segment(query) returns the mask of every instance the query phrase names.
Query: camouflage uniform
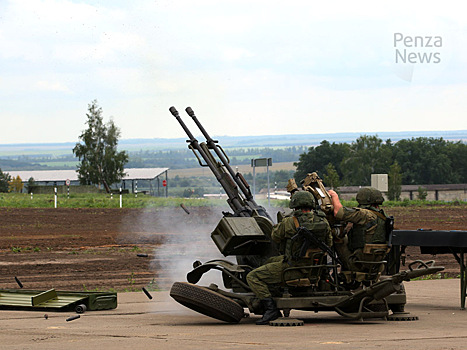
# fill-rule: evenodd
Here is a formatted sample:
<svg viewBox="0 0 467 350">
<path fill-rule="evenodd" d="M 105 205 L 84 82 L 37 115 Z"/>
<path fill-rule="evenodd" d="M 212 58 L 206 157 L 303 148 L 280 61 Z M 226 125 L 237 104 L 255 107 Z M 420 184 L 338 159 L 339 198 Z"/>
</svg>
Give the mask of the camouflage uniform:
<svg viewBox="0 0 467 350">
<path fill-rule="evenodd" d="M 332 237 L 330 227 L 322 212 L 313 212 L 304 213 L 300 210 L 295 210 L 292 217 L 287 217 L 274 227 L 271 236 L 274 241 L 279 244 L 281 251 L 283 255 L 271 258 L 269 262 L 250 272 L 247 276 L 247 281 L 250 287 L 257 297 L 261 299 L 270 298 L 272 296 L 268 286 L 281 283 L 282 279 L 282 273 L 286 268 L 300 266 L 309 266 L 313 264 L 310 258 L 303 257 L 292 262 L 291 252 L 298 248 L 286 245 L 297 232 L 294 216 L 298 219 L 300 226 L 304 226 L 314 233 L 319 230 L 325 241 L 329 246 L 332 244 Z M 302 278 L 306 276 L 307 270 L 296 270 L 286 274 L 287 280 Z"/>
<path fill-rule="evenodd" d="M 382 218 L 386 216 L 383 210 L 370 206 L 355 208 L 340 208 L 335 216 L 337 220 L 353 223 L 353 226 L 347 235 L 346 239 L 341 243 L 335 242 L 335 248 L 344 264 L 344 269 L 355 271 L 365 271 L 365 268 L 354 261 L 376 261 L 380 260 L 370 253 L 371 248 L 387 249 L 386 220 Z"/>
</svg>

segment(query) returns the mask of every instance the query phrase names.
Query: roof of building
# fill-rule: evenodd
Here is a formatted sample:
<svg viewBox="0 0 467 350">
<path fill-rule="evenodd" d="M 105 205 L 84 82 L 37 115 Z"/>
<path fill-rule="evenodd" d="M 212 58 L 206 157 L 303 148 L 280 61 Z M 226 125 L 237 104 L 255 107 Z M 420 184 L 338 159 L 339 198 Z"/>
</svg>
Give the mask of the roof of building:
<svg viewBox="0 0 467 350">
<path fill-rule="evenodd" d="M 61 181 L 65 181 L 68 179 L 71 181 L 78 181 L 78 173 L 74 170 L 38 170 L 36 171 L 7 171 L 11 177 L 15 177 L 19 175 L 22 180 L 25 181 L 32 177 L 36 181 L 44 182 Z M 166 172 L 170 168 L 129 168 L 124 170 L 127 175 L 122 179 L 127 180 L 150 180 L 155 178 Z"/>
</svg>

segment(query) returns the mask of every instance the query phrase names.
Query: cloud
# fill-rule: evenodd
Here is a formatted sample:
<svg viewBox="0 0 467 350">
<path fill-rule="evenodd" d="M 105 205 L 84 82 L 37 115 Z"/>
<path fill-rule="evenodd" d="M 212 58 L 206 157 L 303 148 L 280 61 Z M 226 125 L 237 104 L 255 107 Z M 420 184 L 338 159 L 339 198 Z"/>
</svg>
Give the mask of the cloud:
<svg viewBox="0 0 467 350">
<path fill-rule="evenodd" d="M 49 91 L 64 92 L 69 93 L 71 92 L 69 88 L 61 83 L 62 82 L 54 81 L 38 81 L 35 85 L 36 89 L 44 91 Z"/>
<path fill-rule="evenodd" d="M 74 122 L 76 130 L 61 130 L 54 135 L 79 135 L 87 104 L 97 98 L 106 116 L 113 115 L 125 138 L 150 137 L 184 137 L 183 132 L 166 111 L 172 104 L 184 109 L 188 105 L 199 111 L 212 133 L 233 135 L 385 130 L 389 129 L 412 130 L 419 128 L 467 128 L 465 118 L 460 115 L 465 106 L 464 99 L 452 89 L 465 92 L 467 51 L 467 26 L 464 22 L 464 14 L 450 1 L 441 5 L 418 1 L 397 1 L 382 3 L 371 1 L 285 2 L 281 1 L 151 0 L 121 1 L 12 0 L 0 3 L 0 104 L 3 110 L 0 116 L 25 120 L 39 116 L 65 116 Z M 406 35 L 440 35 L 444 38 L 439 65 L 416 65 L 410 70 L 394 64 L 393 34 L 400 31 Z M 9 133 L 3 141 L 39 140 L 50 141 L 54 136 L 37 133 L 32 138 L 26 129 L 22 134 Z M 452 126 L 440 125 L 439 116 L 452 115 Z M 376 122 L 378 116 L 384 116 L 384 122 Z"/>
</svg>

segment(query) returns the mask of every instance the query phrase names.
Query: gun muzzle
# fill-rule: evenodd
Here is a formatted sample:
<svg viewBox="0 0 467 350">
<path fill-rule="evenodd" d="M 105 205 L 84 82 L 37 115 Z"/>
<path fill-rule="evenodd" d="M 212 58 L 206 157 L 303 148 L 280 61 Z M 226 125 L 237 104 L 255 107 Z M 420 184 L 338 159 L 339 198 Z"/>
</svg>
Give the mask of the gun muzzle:
<svg viewBox="0 0 467 350">
<path fill-rule="evenodd" d="M 191 107 L 187 107 L 185 110 L 187 114 L 191 117 L 193 117 L 195 114 Z"/>
<path fill-rule="evenodd" d="M 173 106 L 169 108 L 169 110 L 174 117 L 178 117 L 179 115 L 179 114 L 175 107 Z"/>
</svg>

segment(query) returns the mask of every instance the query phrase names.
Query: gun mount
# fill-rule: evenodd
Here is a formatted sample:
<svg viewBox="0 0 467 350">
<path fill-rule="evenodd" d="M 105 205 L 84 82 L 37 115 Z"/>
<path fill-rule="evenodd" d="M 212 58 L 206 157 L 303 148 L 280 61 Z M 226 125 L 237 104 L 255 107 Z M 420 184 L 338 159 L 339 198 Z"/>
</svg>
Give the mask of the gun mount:
<svg viewBox="0 0 467 350">
<path fill-rule="evenodd" d="M 181 118 L 175 107 L 170 107 L 170 112 L 177 120 L 188 136 L 188 148 L 192 150 L 201 167 L 209 167 L 227 195 L 227 202 L 233 212 L 223 212 L 224 216 L 211 234 L 213 241 L 224 256 L 236 256 L 237 264 L 226 260 L 194 261 L 193 270 L 187 273 L 187 282 L 174 282 L 170 294 L 176 301 L 189 308 L 208 316 L 227 322 L 239 322 L 244 316 L 244 308 L 248 308 L 250 312 L 261 315 L 264 311 L 259 301 L 252 292 L 246 280 L 247 274 L 270 258 L 279 255 L 278 250 L 270 237 L 273 226 L 273 222 L 267 210 L 255 202 L 248 183 L 242 175 L 231 168 L 229 158 L 218 142 L 210 137 L 190 107 L 185 110 L 200 130 L 207 141 L 199 143 Z M 283 271 L 281 284 L 270 288 L 277 306 L 288 318 L 292 309 L 315 311 L 334 311 L 343 316 L 352 319 L 375 318 L 386 318 L 390 312 L 402 314 L 406 303 L 406 296 L 402 282 L 418 277 L 442 271 L 443 267 L 434 266 L 434 262 L 426 263 L 419 261 L 409 266 L 409 270 L 380 278 L 380 273 L 359 273 L 358 280 L 349 281 L 349 275 L 338 270 L 342 264 L 338 255 L 332 248 L 319 241 L 305 228 L 300 227 L 296 233 L 305 237 L 305 243 L 301 249 L 304 253 L 311 242 L 321 247 L 313 265 L 287 268 Z M 311 173 L 302 183 L 303 189 L 313 194 L 321 210 L 330 216 L 332 211 L 332 205 L 330 197 L 316 173 Z M 212 270 L 221 271 L 224 287 L 232 291 L 223 290 L 214 284 L 205 287 L 197 285 L 203 275 Z M 307 271 L 307 277 L 293 280 L 287 279 L 287 274 L 298 268 Z M 334 236 L 338 237 L 343 233 L 336 222 Z M 387 261 L 378 261 L 375 269 L 380 271 Z M 299 190 L 294 182 L 291 186 L 292 191 Z M 403 320 L 405 316 L 399 316 L 397 320 Z"/>
</svg>

